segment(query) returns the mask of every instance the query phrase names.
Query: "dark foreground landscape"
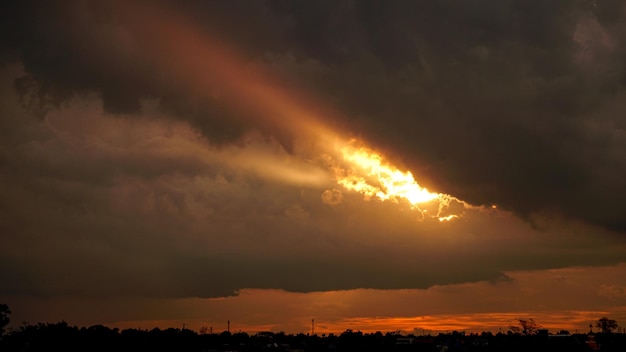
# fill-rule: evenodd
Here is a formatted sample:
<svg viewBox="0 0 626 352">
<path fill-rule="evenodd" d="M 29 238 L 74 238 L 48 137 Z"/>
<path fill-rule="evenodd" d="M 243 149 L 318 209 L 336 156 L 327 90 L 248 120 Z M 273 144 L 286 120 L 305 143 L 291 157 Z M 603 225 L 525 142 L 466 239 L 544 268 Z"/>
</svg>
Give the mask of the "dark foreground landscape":
<svg viewBox="0 0 626 352">
<path fill-rule="evenodd" d="M 171 328 L 164 330 L 159 329 L 147 330 L 131 329 L 121 330 L 98 325 L 87 327 L 79 327 L 71 326 L 64 322 L 21 326 L 5 333 L 0 341 L 0 351 L 6 352 L 15 351 L 191 351 L 195 352 L 210 351 L 467 351 L 626 351 L 626 334 L 613 333 L 579 334 L 571 335 L 564 331 L 558 334 L 549 334 L 543 331 L 530 335 L 510 333 L 498 333 L 466 334 L 457 332 L 428 336 L 403 335 L 398 333 L 363 333 L 359 331 L 347 330 L 340 334 L 319 335 L 301 334 L 292 335 L 281 333 L 264 332 L 253 334 L 242 332 L 231 333 L 227 331 L 217 334 L 200 334 L 192 330 Z"/>
</svg>

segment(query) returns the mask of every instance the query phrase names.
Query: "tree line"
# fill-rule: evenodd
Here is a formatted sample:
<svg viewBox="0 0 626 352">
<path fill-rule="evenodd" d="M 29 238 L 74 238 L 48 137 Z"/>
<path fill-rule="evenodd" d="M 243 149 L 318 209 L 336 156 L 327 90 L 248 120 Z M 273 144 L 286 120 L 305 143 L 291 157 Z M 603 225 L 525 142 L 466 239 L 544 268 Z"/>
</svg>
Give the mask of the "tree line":
<svg viewBox="0 0 626 352">
<path fill-rule="evenodd" d="M 47 351 L 52 350 L 75 351 L 188 351 L 192 352 L 217 351 L 305 351 L 310 352 L 373 351 L 486 351 L 494 352 L 503 351 L 545 351 L 566 350 L 571 352 L 608 351 L 626 351 L 626 334 L 613 334 L 618 326 L 616 321 L 607 317 L 599 318 L 594 325 L 602 331 L 595 335 L 591 345 L 587 334 L 570 334 L 566 331 L 550 336 L 532 319 L 518 319 L 516 325 L 512 325 L 506 334 L 485 332 L 467 335 L 461 331 L 431 336 L 402 335 L 398 332 L 386 332 L 365 333 L 349 329 L 340 334 L 317 335 L 301 334 L 290 335 L 283 333 L 264 332 L 251 335 L 244 332 L 231 333 L 227 331 L 219 333 L 196 332 L 192 330 L 171 328 L 163 330 L 156 328 L 151 330 L 131 329 L 121 330 L 100 325 L 85 327 L 72 326 L 64 322 L 30 324 L 6 331 L 11 312 L 7 305 L 0 303 L 0 352 L 21 351 Z"/>
</svg>

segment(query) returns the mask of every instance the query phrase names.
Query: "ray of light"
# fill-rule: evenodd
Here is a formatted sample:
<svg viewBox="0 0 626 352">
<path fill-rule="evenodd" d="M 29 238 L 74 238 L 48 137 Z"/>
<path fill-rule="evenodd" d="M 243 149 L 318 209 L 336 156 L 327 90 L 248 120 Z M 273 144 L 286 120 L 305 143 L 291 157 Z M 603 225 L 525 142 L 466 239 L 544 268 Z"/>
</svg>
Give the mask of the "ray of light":
<svg viewBox="0 0 626 352">
<path fill-rule="evenodd" d="M 333 167 L 336 182 L 347 190 L 361 193 L 368 199 L 374 197 L 383 201 L 405 200 L 425 218 L 448 221 L 462 216 L 462 209 L 470 205 L 455 197 L 441 193 L 434 193 L 419 185 L 410 171 L 402 171 L 384 159 L 380 153 L 365 145 L 357 147 L 354 142 L 328 127 L 328 121 L 337 118 L 338 114 L 320 103 L 315 103 L 311 97 L 294 89 L 281 89 L 281 84 L 259 70 L 252 68 L 232 50 L 211 35 L 193 26 L 192 22 L 173 11 L 150 4 L 142 6 L 137 3 L 121 2 L 115 4 L 126 14 L 142 14 L 138 18 L 134 16 L 129 22 L 147 35 L 160 39 L 151 43 L 151 49 L 167 53 L 159 64 L 164 66 L 174 60 L 188 82 L 198 89 L 210 90 L 216 82 L 234 90 L 239 98 L 230 103 L 236 106 L 238 101 L 245 101 L 245 105 L 263 113 L 256 116 L 281 129 L 287 130 L 299 137 L 314 140 L 318 148 L 334 159 L 333 165 L 345 165 Z"/>
</svg>

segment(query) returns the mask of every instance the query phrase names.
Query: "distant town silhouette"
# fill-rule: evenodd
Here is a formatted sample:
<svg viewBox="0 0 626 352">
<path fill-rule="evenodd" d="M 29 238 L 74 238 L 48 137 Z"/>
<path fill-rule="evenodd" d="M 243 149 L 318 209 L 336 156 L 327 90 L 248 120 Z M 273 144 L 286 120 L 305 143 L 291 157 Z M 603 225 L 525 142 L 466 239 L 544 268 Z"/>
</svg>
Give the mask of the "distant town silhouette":
<svg viewBox="0 0 626 352">
<path fill-rule="evenodd" d="M 86 327 L 71 326 L 65 322 L 25 324 L 18 328 L 4 330 L 10 320 L 11 311 L 7 305 L 0 304 L 0 351 L 188 351 L 199 352 L 222 351 L 335 351 L 434 351 L 438 352 L 453 351 L 551 351 L 587 352 L 626 351 L 626 333 L 620 329 L 615 320 L 605 317 L 598 319 L 589 332 L 572 334 L 565 330 L 550 334 L 532 319 L 519 319 L 517 325 L 511 325 L 506 333 L 496 333 L 488 332 L 467 334 L 461 331 L 426 335 L 404 334 L 398 331 L 365 333 L 348 329 L 339 334 L 316 334 L 312 331 L 308 333 L 288 334 L 281 332 L 259 332 L 251 334 L 242 331 L 230 332 L 230 320 L 226 331 L 214 333 L 206 327 L 197 332 L 186 328 L 150 329 L 120 329 L 97 325 Z"/>
</svg>

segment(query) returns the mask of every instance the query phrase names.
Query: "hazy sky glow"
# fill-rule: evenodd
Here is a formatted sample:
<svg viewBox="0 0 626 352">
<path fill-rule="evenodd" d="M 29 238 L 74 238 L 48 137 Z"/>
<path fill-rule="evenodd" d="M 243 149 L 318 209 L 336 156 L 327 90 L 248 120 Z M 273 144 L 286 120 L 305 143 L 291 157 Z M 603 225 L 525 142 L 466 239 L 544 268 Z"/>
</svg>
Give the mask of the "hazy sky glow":
<svg viewBox="0 0 626 352">
<path fill-rule="evenodd" d="M 306 332 L 315 318 L 318 332 L 369 331 L 499 330 L 519 318 L 533 318 L 547 329 L 583 329 L 603 315 L 626 323 L 626 223 L 623 204 L 626 194 L 626 85 L 626 8 L 620 1 L 562 3 L 423 1 L 408 3 L 332 1 L 327 3 L 269 1 L 189 2 L 31 2 L 3 5 L 0 70 L 0 287 L 0 301 L 12 307 L 14 327 L 25 321 L 57 321 L 125 327 L 212 326 L 221 332 L 230 319 L 235 330 Z M 244 23 L 239 20 L 247 13 L 256 14 Z"/>
</svg>

